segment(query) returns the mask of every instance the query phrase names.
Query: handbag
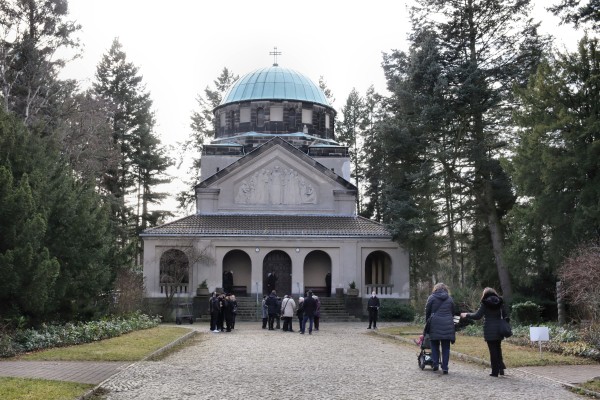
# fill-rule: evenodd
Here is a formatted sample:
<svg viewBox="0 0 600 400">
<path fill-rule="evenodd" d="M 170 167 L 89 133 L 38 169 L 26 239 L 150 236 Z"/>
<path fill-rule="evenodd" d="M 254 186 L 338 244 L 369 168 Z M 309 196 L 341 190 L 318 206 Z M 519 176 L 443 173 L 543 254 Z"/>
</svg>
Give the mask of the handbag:
<svg viewBox="0 0 600 400">
<path fill-rule="evenodd" d="M 511 326 L 509 322 L 505 319 L 501 309 L 501 315 L 499 331 L 500 335 L 504 338 L 508 338 L 512 336 L 513 335 Z"/>
<path fill-rule="evenodd" d="M 423 333 L 426 335 L 428 335 L 430 333 L 431 321 L 432 316 L 430 316 L 427 320 L 425 324 L 425 325 Z"/>
</svg>

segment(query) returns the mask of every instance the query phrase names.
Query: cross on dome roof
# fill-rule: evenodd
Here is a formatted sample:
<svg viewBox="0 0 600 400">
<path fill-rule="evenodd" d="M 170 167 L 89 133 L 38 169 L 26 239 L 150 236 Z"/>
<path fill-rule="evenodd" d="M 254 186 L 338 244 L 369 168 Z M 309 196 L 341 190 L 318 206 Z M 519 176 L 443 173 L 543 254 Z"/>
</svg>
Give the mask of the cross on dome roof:
<svg viewBox="0 0 600 400">
<path fill-rule="evenodd" d="M 281 53 L 283 52 L 277 51 L 277 47 L 275 45 L 274 49 L 275 50 L 269 53 L 269 54 L 274 56 L 274 61 L 273 66 L 278 66 L 277 60 L 277 56 L 283 54 Z"/>
</svg>

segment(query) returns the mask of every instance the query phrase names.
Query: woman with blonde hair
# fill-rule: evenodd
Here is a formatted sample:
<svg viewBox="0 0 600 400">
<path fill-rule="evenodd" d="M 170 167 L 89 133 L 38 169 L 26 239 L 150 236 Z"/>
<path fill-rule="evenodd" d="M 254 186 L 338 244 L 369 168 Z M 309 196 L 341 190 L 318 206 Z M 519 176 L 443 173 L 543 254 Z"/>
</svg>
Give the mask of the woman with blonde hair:
<svg viewBox="0 0 600 400">
<path fill-rule="evenodd" d="M 450 344 L 455 342 L 454 311 L 454 303 L 447 286 L 443 283 L 437 283 L 434 287 L 427 301 L 425 314 L 426 320 L 430 321 L 429 334 L 433 365 L 433 371 L 437 371 L 439 367 L 441 355 L 441 365 L 443 374 L 448 374 L 448 367 L 450 351 Z M 440 345 L 441 347 L 441 354 L 440 353 Z"/>
<path fill-rule="evenodd" d="M 506 308 L 503 300 L 493 288 L 487 287 L 483 290 L 479 309 L 474 313 L 461 313 L 461 318 L 465 318 L 478 320 L 484 317 L 484 323 L 483 327 L 484 333 L 484 339 L 488 346 L 490 357 L 490 361 L 492 370 L 490 376 L 497 377 L 504 374 L 505 365 L 503 361 L 501 346 L 501 342 L 503 338 L 500 332 L 501 320 L 504 319 L 509 320 L 507 315 Z"/>
</svg>

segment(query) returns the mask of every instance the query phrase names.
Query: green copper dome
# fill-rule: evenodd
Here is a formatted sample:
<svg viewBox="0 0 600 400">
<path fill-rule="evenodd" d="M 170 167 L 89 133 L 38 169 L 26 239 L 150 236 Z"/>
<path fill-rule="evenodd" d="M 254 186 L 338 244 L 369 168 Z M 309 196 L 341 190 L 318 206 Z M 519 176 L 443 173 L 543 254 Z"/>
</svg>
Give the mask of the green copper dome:
<svg viewBox="0 0 600 400">
<path fill-rule="evenodd" d="M 243 76 L 232 85 L 226 93 L 221 101 L 220 105 L 231 103 L 254 100 L 290 100 L 305 101 L 320 104 L 331 107 L 322 90 L 307 77 L 293 70 L 274 65 L 274 66 L 258 69 Z"/>
</svg>

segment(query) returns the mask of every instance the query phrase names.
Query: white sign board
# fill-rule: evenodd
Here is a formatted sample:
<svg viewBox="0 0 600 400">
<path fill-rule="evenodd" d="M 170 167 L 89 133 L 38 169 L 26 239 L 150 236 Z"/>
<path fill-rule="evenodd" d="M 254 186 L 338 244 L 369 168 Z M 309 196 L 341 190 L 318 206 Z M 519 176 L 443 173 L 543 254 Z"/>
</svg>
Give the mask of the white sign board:
<svg viewBox="0 0 600 400">
<path fill-rule="evenodd" d="M 549 328 L 547 327 L 530 327 L 530 340 L 533 341 L 549 341 Z"/>
</svg>

